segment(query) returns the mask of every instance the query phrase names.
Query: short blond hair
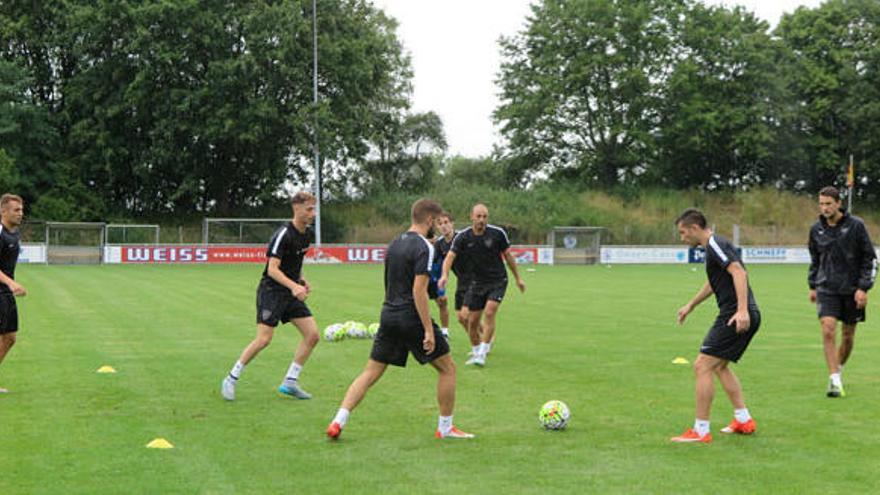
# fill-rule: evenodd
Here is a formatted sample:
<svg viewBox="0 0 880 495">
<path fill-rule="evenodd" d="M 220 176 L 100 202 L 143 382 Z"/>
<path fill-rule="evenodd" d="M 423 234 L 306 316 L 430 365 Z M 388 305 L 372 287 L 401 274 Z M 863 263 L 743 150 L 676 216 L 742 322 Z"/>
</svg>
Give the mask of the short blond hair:
<svg viewBox="0 0 880 495">
<path fill-rule="evenodd" d="M 5 208 L 8 203 L 13 202 L 17 202 L 21 204 L 25 203 L 20 196 L 14 194 L 8 193 L 4 193 L 0 198 L 0 208 Z"/>
</svg>

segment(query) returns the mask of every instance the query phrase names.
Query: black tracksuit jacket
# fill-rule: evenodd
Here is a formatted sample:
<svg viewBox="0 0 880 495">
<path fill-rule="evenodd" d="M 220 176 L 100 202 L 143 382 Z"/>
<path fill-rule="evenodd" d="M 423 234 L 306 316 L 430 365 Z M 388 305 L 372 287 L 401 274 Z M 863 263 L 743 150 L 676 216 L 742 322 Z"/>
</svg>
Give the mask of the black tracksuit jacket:
<svg viewBox="0 0 880 495">
<path fill-rule="evenodd" d="M 809 287 L 824 293 L 844 295 L 854 294 L 856 290 L 861 289 L 866 291 L 872 288 L 877 272 L 877 262 L 875 250 L 864 223 L 857 217 L 845 213 L 835 226 L 830 226 L 822 215 L 810 230 L 809 245 L 811 260 L 808 277 Z"/>
</svg>

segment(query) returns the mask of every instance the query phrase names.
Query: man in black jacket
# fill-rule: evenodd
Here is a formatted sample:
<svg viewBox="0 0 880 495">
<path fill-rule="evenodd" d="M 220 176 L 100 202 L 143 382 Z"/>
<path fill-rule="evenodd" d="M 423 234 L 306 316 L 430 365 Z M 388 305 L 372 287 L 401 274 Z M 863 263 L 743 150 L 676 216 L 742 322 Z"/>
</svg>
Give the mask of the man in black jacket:
<svg viewBox="0 0 880 495">
<path fill-rule="evenodd" d="M 877 272 L 876 255 L 873 244 L 862 220 L 847 213 L 842 209 L 839 191 L 829 185 L 819 192 L 820 219 L 811 227 L 809 242 L 811 261 L 808 278 L 810 302 L 816 303 L 822 331 L 824 352 L 830 375 L 827 397 L 845 397 L 841 376 L 842 368 L 852 352 L 856 323 L 865 321 L 865 308 L 867 304 L 867 291 L 872 288 Z M 837 348 L 835 340 L 838 320 L 842 322 L 842 344 Z"/>
</svg>

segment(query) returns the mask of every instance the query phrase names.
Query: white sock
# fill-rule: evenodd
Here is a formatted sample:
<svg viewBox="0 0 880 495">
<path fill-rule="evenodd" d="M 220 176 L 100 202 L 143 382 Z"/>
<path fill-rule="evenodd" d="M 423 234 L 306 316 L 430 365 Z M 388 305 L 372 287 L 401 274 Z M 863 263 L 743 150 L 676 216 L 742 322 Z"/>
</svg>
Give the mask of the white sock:
<svg viewBox="0 0 880 495">
<path fill-rule="evenodd" d="M 446 435 L 451 431 L 453 424 L 453 416 L 444 416 L 440 415 L 438 421 L 438 429 L 442 435 Z"/>
<path fill-rule="evenodd" d="M 448 338 L 448 328 L 446 327 L 442 327 L 441 330 L 443 336 Z"/>
<path fill-rule="evenodd" d="M 337 423 L 343 428 L 346 424 L 350 414 L 350 411 L 344 408 L 340 408 L 336 414 L 333 421 Z"/>
<path fill-rule="evenodd" d="M 292 362 L 289 368 L 285 379 L 289 381 L 297 381 L 300 373 L 302 369 L 302 366 L 295 362 Z"/>
<path fill-rule="evenodd" d="M 481 346 L 482 345 L 478 344 L 473 346 L 472 347 L 472 355 L 475 356 L 479 355 Z"/>
<path fill-rule="evenodd" d="M 830 375 L 830 379 L 832 383 L 836 386 L 841 387 L 842 385 L 841 377 L 839 371 L 838 373 L 834 373 Z"/>
<path fill-rule="evenodd" d="M 694 430 L 702 437 L 709 433 L 710 429 L 710 420 L 704 420 L 696 419 L 694 425 Z"/>
<path fill-rule="evenodd" d="M 748 422 L 751 418 L 750 414 L 747 408 L 741 409 L 735 409 L 734 413 L 735 417 L 738 422 L 743 423 Z"/>
<path fill-rule="evenodd" d="M 243 373 L 245 367 L 246 366 L 239 361 L 236 362 L 232 369 L 229 373 L 230 378 L 236 381 L 240 378 L 241 373 Z"/>
<path fill-rule="evenodd" d="M 484 356 L 488 353 L 490 346 L 488 343 L 481 343 L 479 350 L 480 355 Z"/>
</svg>

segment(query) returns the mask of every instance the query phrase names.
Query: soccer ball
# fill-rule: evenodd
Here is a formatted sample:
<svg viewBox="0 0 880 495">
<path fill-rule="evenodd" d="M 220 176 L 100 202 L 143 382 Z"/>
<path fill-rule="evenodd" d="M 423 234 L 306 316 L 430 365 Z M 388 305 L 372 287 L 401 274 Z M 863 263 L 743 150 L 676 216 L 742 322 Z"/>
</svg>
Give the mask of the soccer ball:
<svg viewBox="0 0 880 495">
<path fill-rule="evenodd" d="M 341 331 L 346 336 L 348 336 L 350 329 L 352 329 L 356 323 L 355 321 L 351 320 L 343 322 L 342 324 Z"/>
<path fill-rule="evenodd" d="M 570 418 L 570 411 L 568 407 L 564 402 L 557 400 L 551 400 L 543 405 L 540 410 L 538 418 L 543 427 L 548 430 L 560 430 L 566 427 Z"/>
<path fill-rule="evenodd" d="M 365 338 L 367 335 L 367 327 L 364 323 L 360 322 L 351 322 L 346 331 L 348 337 L 357 338 Z"/>
<path fill-rule="evenodd" d="M 372 323 L 367 327 L 367 331 L 366 336 L 371 339 L 374 338 L 377 333 L 379 329 L 380 325 L 379 323 Z"/>
<path fill-rule="evenodd" d="M 324 333 L 324 338 L 329 342 L 333 342 L 341 340 L 345 337 L 346 333 L 343 329 L 344 325 L 342 324 L 336 323 L 332 324 L 325 328 Z"/>
</svg>

